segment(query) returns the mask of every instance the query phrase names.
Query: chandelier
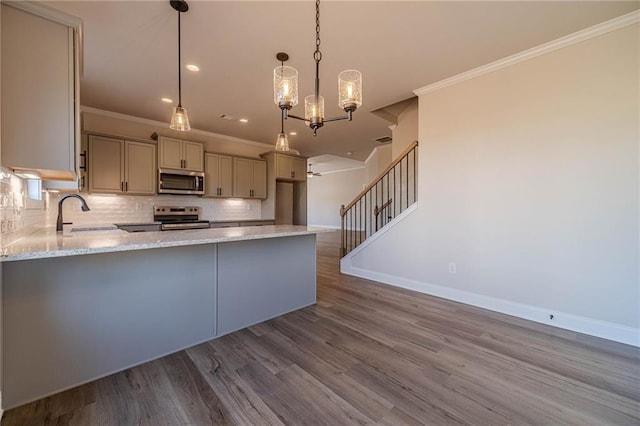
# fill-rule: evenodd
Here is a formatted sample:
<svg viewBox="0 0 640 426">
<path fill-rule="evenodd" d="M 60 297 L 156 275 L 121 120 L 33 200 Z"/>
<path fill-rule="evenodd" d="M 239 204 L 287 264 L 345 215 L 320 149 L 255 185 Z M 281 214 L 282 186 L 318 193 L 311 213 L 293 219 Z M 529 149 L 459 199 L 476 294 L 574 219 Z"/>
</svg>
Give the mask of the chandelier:
<svg viewBox="0 0 640 426">
<path fill-rule="evenodd" d="M 292 118 L 304 121 L 313 131 L 313 135 L 316 136 L 317 130 L 327 122 L 345 120 L 351 121 L 353 112 L 362 105 L 362 74 L 356 70 L 346 70 L 341 72 L 338 77 L 338 105 L 345 111 L 347 115 L 325 119 L 324 112 L 324 99 L 319 93 L 320 88 L 319 71 L 322 54 L 320 50 L 320 0 L 316 0 L 316 31 L 315 50 L 313 55 L 315 62 L 315 94 L 305 97 L 305 116 L 301 117 L 289 113 L 289 110 L 298 104 L 298 71 L 292 67 L 283 65 L 274 69 L 274 102 L 281 109 L 283 119 Z M 277 57 L 279 58 L 285 53 L 279 53 Z"/>
</svg>

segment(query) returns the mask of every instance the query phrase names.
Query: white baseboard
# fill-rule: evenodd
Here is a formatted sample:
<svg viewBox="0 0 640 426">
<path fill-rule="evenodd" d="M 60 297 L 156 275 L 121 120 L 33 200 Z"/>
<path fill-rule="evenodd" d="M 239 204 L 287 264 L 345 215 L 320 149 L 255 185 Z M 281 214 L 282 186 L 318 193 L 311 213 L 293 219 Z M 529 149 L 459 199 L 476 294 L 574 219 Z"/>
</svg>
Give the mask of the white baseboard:
<svg viewBox="0 0 640 426">
<path fill-rule="evenodd" d="M 486 309 L 528 320 L 606 339 L 634 346 L 640 347 L 640 330 L 630 327 L 548 309 L 519 303 L 442 286 L 427 283 L 354 267 L 351 263 L 350 258 L 346 257 L 341 260 L 341 272 L 345 274 L 376 281 L 387 284 Z M 552 314 L 554 319 L 549 319 Z"/>
</svg>

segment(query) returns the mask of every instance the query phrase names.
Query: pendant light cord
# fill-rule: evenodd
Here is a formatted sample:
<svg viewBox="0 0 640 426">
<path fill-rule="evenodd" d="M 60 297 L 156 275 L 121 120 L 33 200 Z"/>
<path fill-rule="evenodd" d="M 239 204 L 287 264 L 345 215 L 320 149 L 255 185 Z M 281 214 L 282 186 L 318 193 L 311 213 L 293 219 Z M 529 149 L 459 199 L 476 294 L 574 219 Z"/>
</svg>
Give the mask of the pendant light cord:
<svg viewBox="0 0 640 426">
<path fill-rule="evenodd" d="M 322 54 L 320 50 L 320 46 L 321 42 L 320 37 L 320 0 L 316 0 L 316 41 L 315 39 L 316 48 L 313 56 L 315 61 L 316 67 L 315 90 L 315 102 L 317 106 L 319 99 L 319 90 L 320 86 L 319 73 L 319 65 L 322 58 Z"/>
<path fill-rule="evenodd" d="M 178 65 L 179 87 L 179 98 L 178 107 L 182 107 L 181 102 L 181 16 L 180 16 L 182 12 L 178 11 Z"/>
</svg>

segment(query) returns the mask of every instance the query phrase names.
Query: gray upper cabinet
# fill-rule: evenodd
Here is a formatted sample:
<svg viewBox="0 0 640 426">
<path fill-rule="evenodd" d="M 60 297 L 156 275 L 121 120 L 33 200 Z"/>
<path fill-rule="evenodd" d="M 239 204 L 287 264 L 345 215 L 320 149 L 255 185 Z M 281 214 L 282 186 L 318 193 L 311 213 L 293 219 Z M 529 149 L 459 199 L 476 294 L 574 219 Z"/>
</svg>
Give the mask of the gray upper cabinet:
<svg viewBox="0 0 640 426">
<path fill-rule="evenodd" d="M 108 193 L 138 195 L 152 195 L 156 193 L 156 146 L 152 144 L 98 136 L 89 136 L 88 159 L 89 193 Z"/>
<path fill-rule="evenodd" d="M 278 153 L 274 153 L 275 159 L 276 175 L 276 179 L 296 181 L 306 181 L 306 159 L 304 158 L 295 157 Z"/>
<path fill-rule="evenodd" d="M 2 53 L 1 70 L 1 111 L 2 165 L 17 171 L 23 170 L 38 171 L 43 179 L 62 180 L 76 180 L 78 175 L 79 131 L 79 84 L 79 45 L 77 36 L 81 20 L 61 13 L 52 14 L 49 8 L 34 2 L 15 2 L 1 5 L 1 49 Z"/>
<path fill-rule="evenodd" d="M 234 158 L 234 164 L 233 197 L 248 198 L 267 199 L 267 166 L 265 161 L 242 158 Z"/>
<path fill-rule="evenodd" d="M 204 171 L 204 148 L 201 143 L 188 141 L 167 137 L 159 137 L 158 143 L 159 167 L 164 168 L 197 171 Z"/>
<path fill-rule="evenodd" d="M 223 198 L 233 196 L 233 157 L 225 155 L 209 153 L 205 153 L 205 196 Z"/>
</svg>

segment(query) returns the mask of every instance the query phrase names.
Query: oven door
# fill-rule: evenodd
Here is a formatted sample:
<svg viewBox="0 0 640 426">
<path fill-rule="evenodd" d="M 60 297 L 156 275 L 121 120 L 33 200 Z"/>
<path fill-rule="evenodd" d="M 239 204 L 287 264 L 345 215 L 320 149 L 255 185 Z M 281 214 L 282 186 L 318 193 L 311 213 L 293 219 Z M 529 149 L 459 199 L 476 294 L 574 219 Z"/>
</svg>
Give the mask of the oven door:
<svg viewBox="0 0 640 426">
<path fill-rule="evenodd" d="M 202 172 L 185 171 L 181 170 L 159 169 L 158 193 L 171 194 L 198 195 L 204 195 L 204 173 Z"/>
</svg>

